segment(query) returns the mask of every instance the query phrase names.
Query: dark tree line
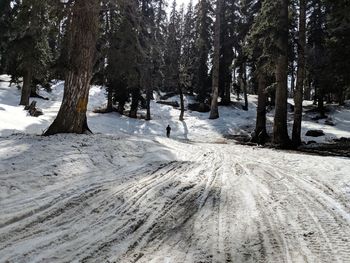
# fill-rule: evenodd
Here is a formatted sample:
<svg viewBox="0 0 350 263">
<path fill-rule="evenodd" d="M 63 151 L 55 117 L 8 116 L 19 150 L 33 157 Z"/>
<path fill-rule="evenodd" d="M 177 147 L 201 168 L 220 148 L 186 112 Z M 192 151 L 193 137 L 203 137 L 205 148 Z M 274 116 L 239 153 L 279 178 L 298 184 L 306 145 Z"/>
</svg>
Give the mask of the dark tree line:
<svg viewBox="0 0 350 263">
<path fill-rule="evenodd" d="M 23 78 L 21 105 L 28 105 L 30 96 L 36 96 L 36 89 L 39 84 L 49 89 L 49 80 L 54 79 L 65 79 L 65 89 L 63 103 L 56 119 L 46 133 L 69 132 L 81 133 L 88 130 L 86 118 L 89 84 L 93 83 L 106 86 L 107 107 L 102 111 L 109 112 L 115 110 L 126 115 L 126 105 L 130 117 L 137 118 L 139 106 L 147 109 L 147 120 L 153 118 L 150 105 L 154 92 L 172 92 L 180 95 L 181 101 L 180 121 L 184 118 L 183 94 L 187 93 L 196 96 L 199 111 L 210 109 L 210 119 L 219 118 L 219 105 L 230 105 L 233 93 L 244 98 L 242 109 L 248 110 L 248 93 L 258 94 L 257 120 L 254 140 L 263 141 L 267 138 L 266 123 L 266 107 L 268 102 L 275 107 L 275 114 L 272 139 L 275 144 L 286 147 L 292 143 L 296 146 L 301 144 L 302 100 L 315 100 L 321 117 L 325 116 L 325 102 L 336 102 L 342 105 L 349 96 L 350 76 L 350 41 L 349 2 L 345 0 L 334 1 L 330 0 L 199 0 L 178 8 L 175 0 L 169 4 L 164 0 L 55 0 L 51 1 L 27 0 L 3 0 L 0 4 L 0 71 L 11 75 L 14 83 Z M 295 102 L 293 132 L 290 140 L 287 127 L 287 98 L 293 96 Z"/>
</svg>

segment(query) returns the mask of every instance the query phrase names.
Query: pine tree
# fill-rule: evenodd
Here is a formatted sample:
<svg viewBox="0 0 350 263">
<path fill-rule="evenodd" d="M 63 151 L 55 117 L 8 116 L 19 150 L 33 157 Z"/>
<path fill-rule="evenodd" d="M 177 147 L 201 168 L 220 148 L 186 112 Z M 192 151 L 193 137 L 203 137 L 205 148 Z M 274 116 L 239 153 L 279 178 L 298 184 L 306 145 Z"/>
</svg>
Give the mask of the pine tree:
<svg viewBox="0 0 350 263">
<path fill-rule="evenodd" d="M 23 84 L 21 96 L 20 105 L 28 105 L 30 95 L 36 95 L 36 86 L 33 80 L 36 79 L 40 83 L 45 83 L 48 78 L 48 71 L 51 61 L 51 52 L 48 41 L 49 23 L 49 5 L 38 0 L 28 1 L 30 0 L 24 0 L 16 4 L 17 12 L 18 12 L 12 23 L 12 35 L 6 49 L 7 55 L 6 62 L 6 69 L 7 73 L 16 76 L 23 76 Z"/>
<path fill-rule="evenodd" d="M 290 0 L 289 11 L 289 27 L 288 48 L 288 79 L 290 79 L 290 89 L 289 96 L 292 97 L 294 96 L 295 88 L 295 77 L 297 49 L 297 41 L 298 37 L 297 33 L 298 21 L 297 8 L 298 4 L 296 0 Z"/>
<path fill-rule="evenodd" d="M 153 59 L 153 67 L 154 71 L 152 75 L 154 88 L 158 90 L 164 87 L 164 83 L 165 65 L 164 57 L 166 41 L 167 21 L 167 15 L 165 10 L 166 6 L 166 2 L 163 0 L 157 0 L 155 4 L 154 13 L 155 11 L 155 26 L 154 30 L 153 53 L 152 51 Z"/>
<path fill-rule="evenodd" d="M 310 14 L 308 26 L 308 30 L 307 43 L 309 51 L 308 57 L 308 61 L 309 75 L 312 81 L 313 86 L 315 90 L 315 96 L 314 98 L 318 105 L 318 109 L 321 118 L 325 118 L 324 99 L 325 93 L 327 85 L 328 74 L 327 69 L 327 63 L 329 62 L 326 53 L 326 42 L 325 19 L 325 10 L 324 5 L 322 0 L 311 0 L 310 3 Z"/>
<path fill-rule="evenodd" d="M 182 121 L 184 116 L 184 108 L 183 93 L 183 89 L 181 81 L 180 68 L 182 50 L 182 43 L 184 32 L 184 9 L 183 4 L 180 8 L 179 13 L 176 8 L 176 1 L 174 0 L 172 4 L 172 8 L 170 13 L 170 17 L 168 26 L 167 35 L 165 54 L 165 86 L 166 90 L 178 93 L 180 96 L 180 101 L 181 111 L 179 119 Z"/>
<path fill-rule="evenodd" d="M 262 144 L 264 144 L 268 136 L 266 129 L 266 112 L 267 92 L 268 80 L 272 78 L 272 74 L 269 72 L 273 72 L 275 60 L 274 36 L 273 15 L 274 5 L 270 5 L 266 0 L 262 3 L 258 3 L 259 12 L 258 13 L 255 21 L 246 40 L 247 41 L 246 52 L 248 57 L 248 61 L 256 68 L 254 72 L 258 81 L 258 99 L 257 112 L 256 125 L 252 141 Z"/>
<path fill-rule="evenodd" d="M 180 50 L 179 39 L 180 41 L 178 18 L 178 13 L 176 9 L 176 1 L 174 0 L 171 6 L 171 10 L 169 19 L 169 23 L 167 29 L 167 33 L 165 51 L 164 57 L 165 65 L 165 72 L 164 79 L 165 81 L 164 86 L 167 91 L 175 91 L 177 87 L 178 80 L 179 56 L 181 49 Z"/>
<path fill-rule="evenodd" d="M 177 91 L 179 84 L 179 74 L 181 47 L 181 19 L 180 15 L 176 9 L 176 0 L 174 0 L 172 4 L 167 33 L 166 47 L 165 54 L 165 63 L 166 67 L 165 74 L 165 86 L 167 91 Z"/>
<path fill-rule="evenodd" d="M 254 19 L 256 13 L 259 8 L 259 1 L 257 2 L 253 0 L 243 0 L 245 1 L 240 1 L 238 6 L 239 10 L 239 18 L 237 22 L 237 39 L 235 43 L 235 50 L 237 54 L 235 61 L 235 67 L 238 68 L 238 77 L 240 89 L 243 91 L 244 99 L 244 104 L 243 109 L 248 111 L 248 83 L 247 70 L 248 64 L 247 66 L 248 59 L 244 51 L 246 44 L 246 38 L 250 29 L 251 29 Z"/>
<path fill-rule="evenodd" d="M 56 118 L 45 133 L 45 135 L 52 135 L 58 133 L 83 133 L 89 130 L 87 123 L 86 113 L 87 109 L 89 90 L 96 49 L 96 42 L 98 35 L 99 0 L 76 0 L 73 9 L 73 15 L 69 31 L 69 63 L 70 67 L 66 75 L 65 82 L 65 89 L 62 104 Z"/>
<path fill-rule="evenodd" d="M 196 33 L 197 31 L 196 39 L 196 55 L 194 79 L 194 89 L 197 94 L 197 99 L 200 103 L 203 108 L 205 100 L 208 96 L 209 87 L 208 83 L 209 79 L 208 72 L 208 62 L 209 54 L 211 50 L 212 21 L 211 16 L 212 10 L 210 2 L 207 0 L 200 0 L 196 8 Z"/>
<path fill-rule="evenodd" d="M 181 60 L 183 52 L 184 27 L 184 5 L 183 3 L 180 7 L 179 16 L 179 27 L 180 25 L 179 32 L 179 51 L 180 49 L 179 56 L 180 56 L 178 62 L 178 91 L 180 99 L 180 111 L 179 120 L 182 121 L 184 120 L 185 105 L 184 104 L 184 94 L 183 90 L 184 86 L 182 85 L 181 74 Z"/>
<path fill-rule="evenodd" d="M 7 46 L 6 43 L 8 43 L 10 39 L 12 18 L 14 17 L 15 10 L 12 10 L 15 8 L 11 8 L 11 0 L 4 0 L 0 2 L 0 11 L 1 9 L 0 18 L 0 74 L 5 72 L 5 68 L 6 50 Z"/>
<path fill-rule="evenodd" d="M 107 81 L 109 89 L 113 92 L 114 99 L 118 104 L 118 112 L 122 114 L 124 111 L 124 107 L 131 92 L 132 98 L 132 103 L 130 113 L 131 117 L 136 118 L 140 95 L 140 64 L 142 60 L 139 30 L 140 28 L 140 22 L 138 18 L 138 1 L 134 0 L 132 1 L 122 0 L 120 3 L 118 12 L 114 13 L 112 18 L 111 39 L 107 59 L 108 63 L 107 70 Z"/>
<path fill-rule="evenodd" d="M 260 144 L 264 144 L 266 140 L 267 136 L 268 137 L 266 129 L 266 104 L 267 96 L 266 92 L 267 84 L 267 74 L 263 68 L 261 68 L 259 72 L 255 72 L 258 74 L 258 97 L 257 114 L 255 130 L 253 140 L 254 141 Z"/>
<path fill-rule="evenodd" d="M 47 1 L 49 7 L 48 18 L 48 32 L 47 37 L 50 51 L 51 55 L 51 63 L 49 68 L 48 77 L 49 80 L 54 79 L 64 79 L 64 70 L 67 63 L 63 63 L 63 56 L 66 60 L 66 53 L 62 52 L 62 50 L 65 50 L 66 39 L 67 33 L 66 35 L 67 29 L 68 21 L 70 21 L 71 13 L 70 15 L 72 5 L 71 1 L 64 2 L 58 1 Z"/>
<path fill-rule="evenodd" d="M 262 94 L 267 85 L 267 80 L 271 77 L 267 74 L 275 69 L 276 89 L 276 96 L 275 105 L 276 103 L 273 137 L 273 141 L 277 146 L 287 147 L 289 143 L 287 124 L 287 81 L 288 59 L 288 1 L 282 0 L 272 2 L 267 0 L 261 2 L 261 8 L 249 36 L 248 41 L 250 44 L 249 52 L 251 57 L 255 57 L 257 68 L 256 74 L 259 80 L 258 91 L 259 94 L 256 131 L 255 134 L 257 137 L 261 133 L 265 134 L 266 127 L 264 127 L 266 122 L 265 118 L 265 100 L 261 99 L 266 95 Z"/>
<path fill-rule="evenodd" d="M 68 69 L 69 65 L 68 57 L 69 27 L 71 23 L 72 19 L 72 9 L 75 1 L 69 1 L 61 2 L 57 3 L 57 1 L 53 1 L 55 4 L 56 8 L 54 8 L 52 16 L 56 16 L 56 27 L 51 29 L 51 38 L 55 38 L 55 46 L 52 47 L 53 50 L 54 62 L 52 66 L 52 73 L 56 79 L 64 79 Z"/>
<path fill-rule="evenodd" d="M 182 45 L 182 49 L 180 61 L 180 85 L 192 94 L 193 94 L 194 79 L 194 75 L 195 69 L 194 64 L 196 59 L 195 34 L 196 34 L 195 29 L 195 21 L 193 5 L 191 0 L 187 7 L 186 13 L 184 16 L 183 29 L 182 40 L 181 38 Z"/>
<path fill-rule="evenodd" d="M 107 70 L 108 60 L 108 55 L 111 44 L 112 36 L 112 22 L 114 27 L 118 20 L 114 18 L 116 14 L 117 7 L 116 3 L 112 3 L 108 0 L 102 0 L 102 10 L 100 14 L 100 35 L 97 43 L 99 54 L 95 67 L 96 69 L 94 75 L 93 80 L 94 84 L 97 81 L 101 85 L 106 86 L 107 96 L 107 105 L 105 109 L 100 110 L 101 113 L 106 113 L 114 111 L 113 104 L 113 97 L 114 93 L 113 89 L 107 86 L 108 82 Z"/>
<path fill-rule="evenodd" d="M 141 89 L 140 91 L 141 79 L 140 65 L 143 60 L 142 52 L 142 48 L 139 41 L 139 37 L 140 25 L 138 8 L 135 6 L 139 6 L 135 0 L 133 3 L 127 4 L 128 14 L 127 16 L 129 21 L 133 23 L 132 25 L 131 32 L 123 32 L 126 34 L 131 34 L 131 38 L 134 38 L 133 42 L 125 42 L 131 46 L 125 47 L 127 50 L 127 52 L 120 56 L 124 56 L 123 61 L 130 59 L 125 55 L 131 56 L 129 72 L 127 72 L 127 84 L 131 94 L 131 100 L 129 116 L 131 118 L 137 118 L 137 113 L 141 96 Z M 123 62 L 118 67 L 124 67 Z M 121 37 L 127 38 L 125 34 Z"/>
<path fill-rule="evenodd" d="M 302 112 L 303 90 L 305 75 L 305 59 L 306 37 L 306 14 L 307 0 L 299 0 L 299 21 L 298 44 L 298 60 L 297 67 L 298 65 L 297 74 L 297 82 L 295 91 L 294 96 L 294 101 L 295 105 L 294 110 L 294 118 L 292 138 L 293 144 L 298 147 L 301 143 L 301 134 Z"/>
<path fill-rule="evenodd" d="M 333 88 L 332 92 L 334 93 L 339 104 L 344 104 L 344 100 L 350 98 L 350 47 L 350 25 L 349 17 L 350 9 L 349 1 L 345 0 L 334 1 L 328 0 L 324 2 L 328 11 L 326 25 L 328 38 L 327 39 L 327 46 L 330 58 L 329 62 L 327 65 L 326 70 L 329 74 L 330 80 Z"/>
<path fill-rule="evenodd" d="M 221 30 L 220 32 L 221 22 L 220 23 L 221 14 L 222 0 L 217 0 L 216 7 L 216 16 L 214 38 L 214 51 L 213 64 L 212 75 L 213 73 L 212 80 L 212 97 L 210 114 L 209 119 L 215 119 L 219 118 L 218 103 L 219 84 L 220 56 L 220 52 L 221 48 L 220 43 L 220 37 Z"/>
<path fill-rule="evenodd" d="M 275 71 L 277 87 L 276 90 L 276 99 L 274 123 L 273 132 L 273 143 L 280 146 L 285 147 L 289 144 L 289 139 L 287 127 L 287 109 L 288 87 L 287 83 L 288 61 L 288 6 L 289 0 L 279 0 L 276 6 L 277 8 L 277 34 L 276 43 L 279 53 L 277 57 L 276 64 L 276 71 Z"/>
<path fill-rule="evenodd" d="M 236 0 L 226 0 L 222 2 L 221 15 L 221 32 L 220 43 L 221 41 L 220 59 L 219 90 L 222 105 L 226 105 L 230 104 L 231 99 L 232 75 L 233 68 L 232 70 L 234 55 L 234 47 L 237 46 L 237 33 L 238 17 L 237 13 L 238 9 Z"/>
<path fill-rule="evenodd" d="M 146 120 L 151 120 L 151 114 L 150 103 L 153 91 L 153 84 L 152 75 L 154 72 L 154 66 L 153 62 L 154 54 L 153 56 L 155 41 L 154 35 L 155 33 L 155 15 L 153 7 L 151 0 L 141 0 L 141 14 L 140 33 L 139 37 L 143 55 L 142 58 L 140 70 L 141 79 L 140 80 L 142 89 L 146 92 L 146 109 L 147 111 L 146 116 Z"/>
</svg>

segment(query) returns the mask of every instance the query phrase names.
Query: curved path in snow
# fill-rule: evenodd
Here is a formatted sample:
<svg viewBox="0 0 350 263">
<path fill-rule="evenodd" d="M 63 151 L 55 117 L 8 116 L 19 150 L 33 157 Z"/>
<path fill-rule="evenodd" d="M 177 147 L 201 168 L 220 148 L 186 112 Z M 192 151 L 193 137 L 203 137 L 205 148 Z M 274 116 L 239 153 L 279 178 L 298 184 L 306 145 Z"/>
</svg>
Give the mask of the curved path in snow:
<svg viewBox="0 0 350 263">
<path fill-rule="evenodd" d="M 63 142 L 57 150 L 50 140 L 29 137 L 22 140 L 23 145 L 30 144 L 32 150 L 30 155 L 9 156 L 1 162 L 0 203 L 0 262 L 206 262 L 350 262 L 350 159 L 304 155 L 257 148 L 249 148 L 224 142 L 212 143 L 186 143 L 162 138 L 140 142 L 134 141 L 125 146 L 119 139 L 109 136 L 80 137 L 72 143 Z M 0 147 L 9 147 L 9 140 L 0 140 Z M 47 155 L 41 159 L 32 157 L 40 155 L 44 148 Z M 5 164 L 20 159 L 13 167 Z"/>
</svg>

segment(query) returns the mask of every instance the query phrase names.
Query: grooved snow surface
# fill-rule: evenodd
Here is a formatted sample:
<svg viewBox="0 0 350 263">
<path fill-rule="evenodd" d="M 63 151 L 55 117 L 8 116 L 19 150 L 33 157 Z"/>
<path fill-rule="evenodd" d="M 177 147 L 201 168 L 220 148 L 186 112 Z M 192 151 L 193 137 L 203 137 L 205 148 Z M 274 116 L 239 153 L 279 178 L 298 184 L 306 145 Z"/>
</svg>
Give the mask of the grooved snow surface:
<svg viewBox="0 0 350 263">
<path fill-rule="evenodd" d="M 100 115 L 89 113 L 90 127 L 102 133 L 93 135 L 58 135 L 50 137 L 43 137 L 32 134 L 7 135 L 0 138 L 0 262 L 200 262 L 350 262 L 350 160 L 345 158 L 322 157 L 237 145 L 218 136 L 228 127 L 226 122 L 218 129 L 208 129 L 212 123 L 197 116 L 186 116 L 190 130 L 187 135 L 190 140 L 183 140 L 181 126 L 175 119 L 178 112 L 167 107 L 158 105 L 154 121 L 149 124 L 141 120 L 130 120 L 116 114 Z M 41 103 L 46 115 L 39 119 L 24 116 L 24 121 L 17 124 L 15 119 L 11 129 L 37 133 L 44 128 L 50 112 L 54 115 L 60 105 L 53 101 Z M 20 107 L 7 105 L 2 94 L 4 89 L 0 93 L 0 107 L 5 108 L 0 120 L 5 119 L 6 111 L 21 112 Z M 163 138 L 163 120 L 171 122 L 174 128 L 174 139 Z M 232 110 L 223 113 L 223 117 L 236 116 L 241 112 Z M 93 89 L 96 93 L 92 102 L 100 96 L 97 89 Z"/>
</svg>

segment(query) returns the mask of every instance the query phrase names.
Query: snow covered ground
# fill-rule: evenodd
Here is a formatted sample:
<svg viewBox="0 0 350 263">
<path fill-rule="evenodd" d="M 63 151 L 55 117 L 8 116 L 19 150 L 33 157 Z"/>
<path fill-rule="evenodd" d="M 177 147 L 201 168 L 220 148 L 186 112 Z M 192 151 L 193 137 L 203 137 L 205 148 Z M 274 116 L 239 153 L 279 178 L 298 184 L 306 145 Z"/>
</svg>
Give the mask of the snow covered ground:
<svg viewBox="0 0 350 263">
<path fill-rule="evenodd" d="M 51 94 L 43 94 L 50 97 L 49 101 L 37 100 L 45 115 L 38 118 L 30 117 L 18 105 L 19 91 L 4 82 L 0 83 L 0 262 L 207 262 L 350 262 L 350 160 L 346 158 L 323 157 L 237 145 L 222 136 L 231 133 L 245 132 L 255 117 L 253 95 L 250 112 L 229 108 L 220 108 L 221 118 L 212 122 L 207 119 L 208 114 L 186 112 L 184 123 L 177 120 L 179 111 L 168 106 L 153 104 L 153 121 L 132 120 L 114 113 L 104 115 L 92 113 L 91 109 L 101 105 L 105 98 L 102 90 L 95 86 L 91 89 L 88 122 L 95 135 L 61 135 L 42 137 L 38 135 L 51 123 L 59 107 L 63 84 L 58 82 Z M 332 116 L 337 123 L 336 127 L 326 127 L 327 138 L 334 136 L 349 136 L 346 131 L 349 120 L 348 109 L 343 109 Z M 171 140 L 164 137 L 166 124 L 173 126 Z M 313 128 L 323 125 L 309 121 Z"/>
<path fill-rule="evenodd" d="M 130 119 L 117 113 L 104 114 L 104 115 L 93 113 L 92 110 L 97 108 L 106 103 L 106 98 L 105 91 L 102 87 L 93 86 L 90 91 L 90 96 L 88 108 L 88 119 L 89 125 L 94 133 L 113 134 L 123 134 L 163 136 L 165 133 L 165 128 L 169 123 L 172 128 L 172 138 L 191 140 L 194 141 L 215 141 L 222 138 L 226 135 L 235 134 L 244 134 L 251 133 L 254 129 L 255 125 L 257 97 L 254 95 L 249 95 L 249 111 L 244 111 L 240 109 L 243 102 L 235 102 L 236 106 L 224 107 L 220 107 L 220 119 L 214 120 L 208 120 L 208 113 L 202 113 L 187 111 L 185 113 L 185 121 L 182 122 L 178 121 L 179 110 L 172 107 L 151 102 L 152 114 L 152 121 Z M 48 93 L 42 90 L 40 92 L 41 95 L 50 99 L 48 101 L 34 98 L 38 103 L 36 105 L 44 111 L 44 115 L 37 118 L 28 116 L 26 111 L 23 111 L 23 107 L 18 106 L 20 94 L 20 90 L 13 86 L 8 88 L 8 82 L 1 82 L 1 80 L 10 80 L 6 75 L 0 76 L 0 136 L 7 136 L 16 133 L 20 133 L 41 134 L 52 122 L 57 114 L 63 95 L 63 81 L 58 81 L 53 87 L 53 93 Z M 346 137 L 350 137 L 350 107 L 334 108 L 329 115 L 336 126 L 330 126 L 325 124 L 325 120 L 316 121 L 311 119 L 309 115 L 304 117 L 302 131 L 303 140 L 322 142 L 329 141 L 335 138 Z M 320 129 L 324 131 L 326 136 L 315 138 L 305 136 L 306 131 L 310 129 Z M 272 133 L 273 111 L 268 114 L 268 128 Z M 293 119 L 291 114 L 289 121 L 289 126 L 292 126 Z M 185 104 L 192 100 L 190 97 L 186 97 Z M 305 101 L 305 106 L 313 103 Z M 168 99 L 170 100 L 179 99 L 177 97 Z"/>
</svg>

